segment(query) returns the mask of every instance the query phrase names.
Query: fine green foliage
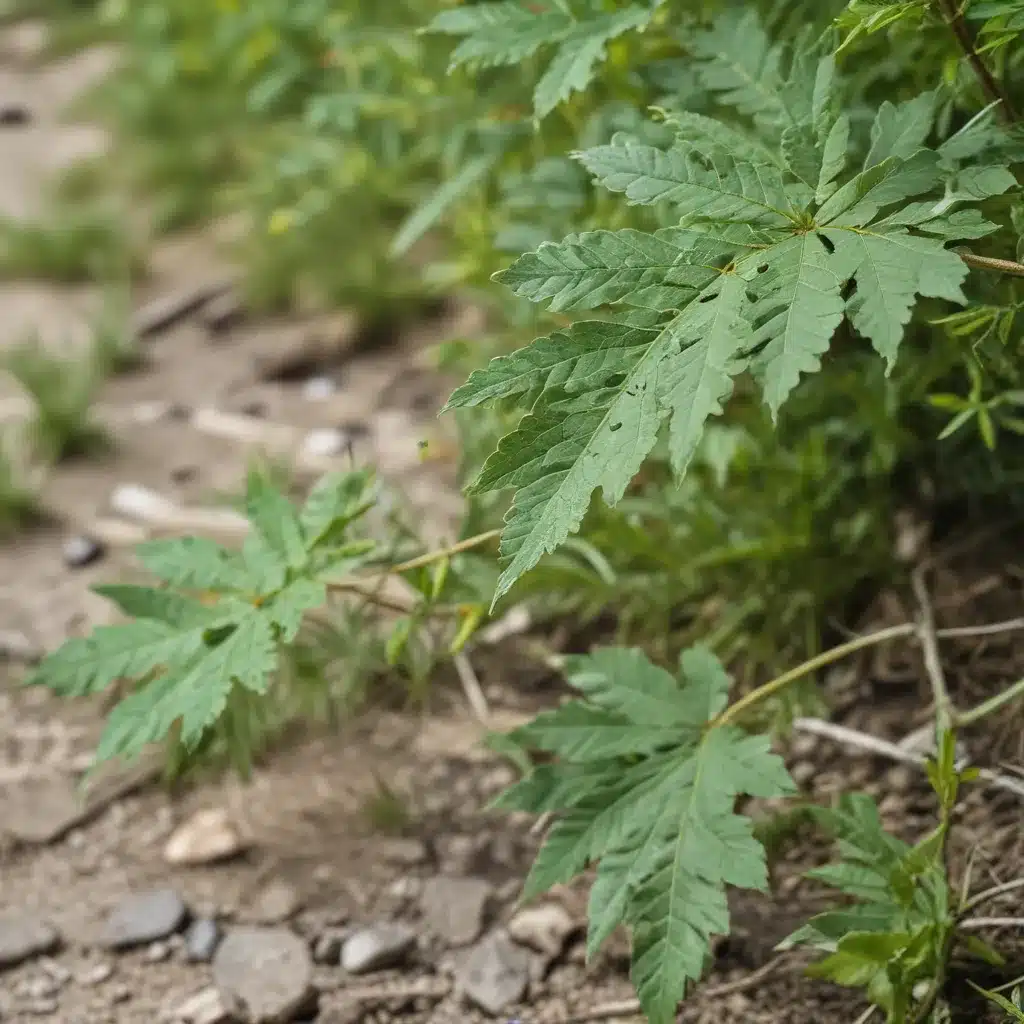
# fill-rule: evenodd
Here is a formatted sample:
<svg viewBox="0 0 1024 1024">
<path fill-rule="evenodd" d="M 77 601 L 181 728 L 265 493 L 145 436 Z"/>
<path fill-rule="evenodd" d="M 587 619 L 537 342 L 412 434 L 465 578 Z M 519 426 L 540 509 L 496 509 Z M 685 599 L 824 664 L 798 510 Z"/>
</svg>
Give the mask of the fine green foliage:
<svg viewBox="0 0 1024 1024">
<path fill-rule="evenodd" d="M 651 664 L 639 650 L 609 649 L 569 660 L 566 678 L 582 697 L 538 717 L 511 737 L 519 746 L 556 755 L 555 765 L 539 765 L 499 800 L 499 806 L 528 812 L 559 812 L 525 885 L 526 898 L 568 881 L 594 862 L 598 872 L 590 896 L 588 950 L 592 955 L 621 921 L 631 925 L 634 940 L 632 977 L 648 1020 L 654 1024 L 670 1023 L 686 985 L 702 976 L 712 935 L 729 932 L 726 886 L 763 889 L 768 885 L 764 849 L 754 837 L 750 820 L 733 811 L 738 796 L 778 797 L 795 790 L 779 758 L 769 752 L 768 740 L 715 720 L 726 705 L 730 680 L 719 662 L 706 649 L 694 648 L 682 654 L 679 678 Z"/>
<path fill-rule="evenodd" d="M 78 354 L 60 356 L 50 352 L 37 337 L 25 341 L 4 354 L 0 365 L 16 382 L 32 405 L 27 434 L 35 455 L 46 462 L 95 453 L 106 446 L 108 437 L 93 419 L 92 406 L 108 368 L 97 350 L 89 349 Z"/>
<path fill-rule="evenodd" d="M 240 550 L 231 550 L 211 540 L 191 537 L 151 541 L 138 546 L 138 557 L 157 585 L 99 585 L 93 589 L 114 604 L 128 619 L 71 640 L 44 660 L 28 681 L 67 697 L 83 697 L 123 685 L 96 752 L 96 761 L 134 757 L 148 745 L 168 741 L 169 768 L 176 773 L 204 758 L 226 758 L 239 770 L 248 772 L 255 754 L 276 731 L 296 718 L 325 718 L 355 706 L 367 681 L 386 672 L 405 673 L 413 687 L 436 665 L 442 651 L 461 649 L 479 622 L 483 608 L 473 572 L 447 558 L 430 559 L 422 568 L 409 568 L 403 576 L 422 597 L 405 616 L 384 627 L 373 614 L 378 577 L 357 577 L 362 568 L 388 562 L 386 547 L 368 536 L 362 523 L 379 496 L 372 474 L 361 469 L 323 476 L 298 509 L 259 468 L 249 472 L 243 508 L 252 528 Z M 424 637 L 426 624 L 444 612 L 456 621 Z M 351 599 L 326 608 L 331 592 Z M 396 530 L 387 547 L 405 539 Z"/>
<path fill-rule="evenodd" d="M 451 69 L 464 65 L 477 69 L 518 64 L 545 48 L 554 48 L 554 55 L 535 87 L 533 98 L 535 115 L 542 119 L 573 94 L 586 89 L 605 55 L 608 42 L 629 31 L 643 28 L 649 24 L 661 0 L 648 5 L 630 4 L 608 14 L 597 4 L 581 5 L 591 9 L 578 17 L 568 0 L 498 0 L 461 7 L 437 14 L 427 30 L 463 38 L 451 55 Z"/>
<path fill-rule="evenodd" d="M 467 407 L 515 395 L 530 411 L 487 461 L 473 487 L 479 490 L 516 489 L 501 548 L 508 563 L 497 588 L 497 597 L 578 529 L 596 488 L 610 505 L 620 500 L 666 426 L 671 462 L 678 477 L 687 471 L 709 418 L 721 414 L 741 373 L 753 375 L 774 418 L 804 375 L 817 371 L 833 337 L 845 321 L 892 366 L 919 296 L 963 303 L 967 266 L 946 244 L 958 238 L 978 238 L 996 230 L 971 205 L 1014 188 L 1017 179 L 998 163 L 960 170 L 956 135 L 939 149 L 925 146 L 932 129 L 931 103 L 883 104 L 874 118 L 866 155 L 853 147 L 849 118 L 835 110 L 833 59 L 825 56 L 807 76 L 802 93 L 786 82 L 774 94 L 779 106 L 755 105 L 730 85 L 727 95 L 745 111 L 772 118 L 779 131 L 774 156 L 709 120 L 680 117 L 676 144 L 663 150 L 619 135 L 610 144 L 583 151 L 577 157 L 599 184 L 638 205 L 658 205 L 680 224 L 651 234 L 629 229 L 578 234 L 529 252 L 496 278 L 522 296 L 561 311 L 624 305 L 644 313 L 644 327 L 625 321 L 586 320 L 489 364 L 452 395 L 449 407 Z"/>
<path fill-rule="evenodd" d="M 326 478 L 312 493 L 299 513 L 255 471 L 249 478 L 245 505 L 253 529 L 240 552 L 231 552 L 216 543 L 193 538 L 148 542 L 138 550 L 143 564 L 165 585 L 160 587 L 108 585 L 96 589 L 133 619 L 131 622 L 99 628 L 86 638 L 73 640 L 43 661 L 32 681 L 71 697 L 103 691 L 118 679 L 131 679 L 137 686 L 111 713 L 96 758 L 135 757 L 146 745 L 163 739 L 176 728 L 178 741 L 186 750 L 195 747 L 240 690 L 265 695 L 278 662 L 278 647 L 295 642 L 304 613 L 326 602 L 326 582 L 332 573 L 360 565 L 366 556 L 366 544 L 344 542 L 344 529 L 363 506 L 365 480 L 348 475 Z"/>
</svg>

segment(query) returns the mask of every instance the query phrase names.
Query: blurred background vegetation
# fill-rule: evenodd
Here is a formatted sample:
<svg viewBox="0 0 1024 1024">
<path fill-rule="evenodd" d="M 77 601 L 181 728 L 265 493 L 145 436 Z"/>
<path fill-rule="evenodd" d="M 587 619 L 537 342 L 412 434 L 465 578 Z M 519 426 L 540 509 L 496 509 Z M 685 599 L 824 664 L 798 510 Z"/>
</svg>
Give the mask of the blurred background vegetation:
<svg viewBox="0 0 1024 1024">
<path fill-rule="evenodd" d="M 53 52 L 101 40 L 120 46 L 120 68 L 86 103 L 115 132 L 115 152 L 92 165 L 79 167 L 62 183 L 62 201 L 77 212 L 62 225 L 62 244 L 45 251 L 47 225 L 6 240 L 10 261 L 68 276 L 130 273 L 137 234 L 166 234 L 227 217 L 238 223 L 231 252 L 245 270 L 247 300 L 258 310 L 345 306 L 388 320 L 411 319 L 441 296 L 466 295 L 489 310 L 489 331 L 445 347 L 446 367 L 463 373 L 566 319 L 539 312 L 490 282 L 490 275 L 539 242 L 593 227 L 651 227 L 651 208 L 631 208 L 590 186 L 570 153 L 624 131 L 657 138 L 664 129 L 647 115 L 651 107 L 713 112 L 716 102 L 689 51 L 693 22 L 722 24 L 756 8 L 766 40 L 792 23 L 823 32 L 836 17 L 849 37 L 843 58 L 848 90 L 865 112 L 878 102 L 938 88 L 942 118 L 959 120 L 982 105 L 947 32 L 913 12 L 876 32 L 869 21 L 880 5 L 822 0 L 787 3 L 715 0 L 663 5 L 649 31 L 627 33 L 608 44 L 607 61 L 591 86 L 536 122 L 530 98 L 546 58 L 533 56 L 513 66 L 449 71 L 452 39 L 422 30 L 447 3 L 442 0 L 101 0 L 7 0 L 7 18 L 56 13 Z M 901 574 L 898 515 L 908 511 L 942 532 L 1018 510 L 1024 461 L 1018 281 L 980 281 L 970 311 L 953 317 L 938 302 L 924 308 L 893 373 L 853 338 L 836 338 L 825 372 L 804 381 L 775 430 L 752 388 L 706 436 L 695 470 L 677 487 L 663 458 L 652 461 L 618 508 L 595 505 L 579 536 L 524 580 L 505 603 L 529 599 L 543 614 L 566 614 L 666 658 L 700 636 L 751 680 L 810 655 L 831 638 L 836 620 L 852 624 L 872 594 Z M 472 476 L 512 413 L 475 410 L 459 418 L 464 478 Z M 470 505 L 466 534 L 499 525 L 504 499 L 491 496 Z M 115 230 L 91 212 L 126 206 L 137 213 Z M 461 563 L 485 582 L 494 572 L 486 555 L 472 555 Z M 1022 48 L 1001 48 L 994 59 L 1020 65 Z M 999 236 L 993 253 L 1014 256 L 1012 238 Z"/>
</svg>

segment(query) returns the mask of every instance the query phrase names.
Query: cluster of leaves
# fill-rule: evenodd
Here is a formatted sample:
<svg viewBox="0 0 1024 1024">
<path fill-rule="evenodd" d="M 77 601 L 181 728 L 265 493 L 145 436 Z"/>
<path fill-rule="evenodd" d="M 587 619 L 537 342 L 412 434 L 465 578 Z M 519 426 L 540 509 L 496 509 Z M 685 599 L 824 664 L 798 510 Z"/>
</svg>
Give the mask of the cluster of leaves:
<svg viewBox="0 0 1024 1024">
<path fill-rule="evenodd" d="M 672 468 L 682 476 L 695 455 L 708 417 L 720 415 L 739 374 L 752 373 L 774 418 L 803 375 L 817 370 L 837 330 L 853 328 L 892 366 L 919 295 L 966 303 L 961 287 L 969 271 L 948 241 L 982 237 L 999 229 L 971 207 L 1016 187 L 1016 178 L 991 158 L 964 164 L 998 146 L 994 127 L 974 122 L 931 149 L 933 97 L 926 95 L 897 106 L 884 104 L 872 122 L 868 151 L 847 171 L 856 150 L 849 117 L 837 109 L 833 58 L 797 52 L 790 77 L 757 95 L 755 113 L 777 134 L 770 148 L 759 135 L 688 113 L 669 117 L 679 134 L 671 148 L 659 149 L 618 135 L 611 144 L 584 151 L 578 157 L 599 183 L 635 204 L 660 205 L 679 225 L 651 233 L 632 230 L 583 232 L 524 255 L 498 278 L 520 295 L 560 311 L 622 305 L 639 313 L 615 320 L 583 320 L 477 372 L 451 397 L 450 406 L 475 405 L 515 395 L 528 398 L 528 414 L 485 464 L 475 486 L 482 489 L 517 488 L 501 550 L 510 562 L 498 586 L 498 596 L 578 527 L 598 487 L 609 504 L 619 501 L 667 424 Z"/>
<path fill-rule="evenodd" d="M 390 665 L 416 672 L 415 656 L 403 663 L 402 652 L 410 646 L 410 619 L 380 631 L 371 615 L 374 577 L 366 576 L 361 589 L 352 585 L 358 570 L 381 564 L 388 551 L 358 529 L 377 499 L 371 474 L 360 470 L 323 477 L 298 510 L 260 469 L 249 473 L 245 506 L 252 529 L 239 552 L 200 538 L 157 540 L 140 545 L 137 556 L 159 582 L 157 586 L 113 584 L 94 588 L 131 619 L 71 640 L 43 661 L 29 681 L 67 697 L 83 697 L 126 682 L 130 686 L 113 707 L 95 759 L 133 758 L 148 745 L 170 740 L 170 767 L 177 772 L 203 753 L 226 755 L 237 769 L 247 772 L 258 749 L 295 716 L 351 709 L 357 688 Z M 464 643 L 481 616 L 480 600 L 467 600 L 473 585 L 460 570 L 440 572 L 428 565 L 425 577 L 411 570 L 405 578 L 426 596 L 416 615 L 427 615 L 440 599 L 462 598 L 454 645 Z M 331 615 L 322 613 L 310 622 L 306 613 L 326 607 L 332 590 L 357 598 Z"/>
</svg>

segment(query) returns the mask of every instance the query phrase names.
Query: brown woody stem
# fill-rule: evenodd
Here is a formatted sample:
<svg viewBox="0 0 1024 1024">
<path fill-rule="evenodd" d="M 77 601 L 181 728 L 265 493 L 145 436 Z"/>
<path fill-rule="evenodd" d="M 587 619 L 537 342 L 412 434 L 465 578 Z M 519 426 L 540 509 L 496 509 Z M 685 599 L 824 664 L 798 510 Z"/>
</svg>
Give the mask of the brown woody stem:
<svg viewBox="0 0 1024 1024">
<path fill-rule="evenodd" d="M 1012 123 L 1018 119 L 1018 115 L 1008 94 L 981 56 L 976 47 L 973 34 L 964 17 L 958 0 L 937 0 L 937 5 L 943 18 L 955 37 L 983 91 L 989 101 L 998 102 L 999 117 L 1006 123 Z"/>
</svg>

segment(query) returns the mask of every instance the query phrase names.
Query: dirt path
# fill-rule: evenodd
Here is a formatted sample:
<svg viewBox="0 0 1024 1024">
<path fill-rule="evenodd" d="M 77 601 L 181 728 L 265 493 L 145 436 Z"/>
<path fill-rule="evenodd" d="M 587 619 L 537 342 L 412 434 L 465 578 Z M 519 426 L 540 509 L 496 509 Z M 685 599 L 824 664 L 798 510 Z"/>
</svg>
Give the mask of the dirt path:
<svg viewBox="0 0 1024 1024">
<path fill-rule="evenodd" d="M 85 816 L 74 787 L 101 725 L 96 707 L 58 705 L 43 693 L 16 690 L 17 669 L 0 661 L 0 1022 L 51 1020 L 74 1024 L 245 1021 L 245 1010 L 224 1006 L 225 992 L 274 1009 L 278 1020 L 450 1023 L 519 1016 L 523 1024 L 634 1018 L 627 1007 L 610 1011 L 631 997 L 621 936 L 589 967 L 583 963 L 584 888 L 555 892 L 541 918 L 517 917 L 517 891 L 538 841 L 528 821 L 490 816 L 481 808 L 510 778 L 508 768 L 480 750 L 481 729 L 457 692 L 436 687 L 428 713 L 371 713 L 340 734 L 308 735 L 262 767 L 249 783 L 214 779 L 173 796 L 151 785 L 125 795 L 116 777 L 106 782 L 117 797 Z M 208 505 L 215 493 L 236 492 L 252 450 L 269 445 L 313 473 L 350 456 L 323 454 L 323 430 L 343 432 L 359 458 L 401 484 L 428 538 L 449 538 L 460 509 L 450 462 L 421 460 L 419 440 L 444 438 L 434 416 L 449 385 L 429 369 L 429 344 L 473 330 L 478 313 L 463 307 L 369 352 L 352 316 L 252 320 L 211 328 L 208 306 L 201 305 L 146 338 L 144 367 L 107 385 L 100 410 L 117 443 L 109 457 L 62 466 L 45 485 L 44 501 L 56 521 L 0 549 L 0 638 L 43 651 L 107 618 L 109 611 L 87 588 L 131 570 L 130 544 L 149 529 L 110 507 L 122 485 L 148 488 L 184 506 Z M 816 905 L 817 895 L 798 875 L 824 851 L 803 843 L 776 866 L 776 896 L 736 899 L 734 935 L 719 947 L 710 984 L 686 1007 L 682 1020 L 720 1023 L 824 1024 L 854 1020 L 862 1007 L 847 993 L 801 980 L 798 962 L 773 960 L 772 946 Z M 43 210 L 45 183 L 60 167 L 105 145 L 102 131 L 63 121 L 65 106 L 109 67 L 110 54 L 96 50 L 41 68 L 14 59 L 19 47 L 0 38 L 0 100 L 26 104 L 30 125 L 0 128 L 0 214 L 30 218 Z M 920 777 L 806 738 L 791 753 L 813 793 L 824 794 L 851 781 L 881 797 L 886 815 L 910 831 L 929 820 L 927 789 Z M 34 332 L 53 345 L 88 337 L 101 297 L 96 291 L 17 282 L 0 286 L 0 347 Z M 149 254 L 150 276 L 135 298 L 138 315 L 233 277 L 210 236 L 164 241 Z M 993 877 L 1021 855 L 1018 806 L 979 798 L 966 808 Z M 509 673 L 510 655 L 500 652 L 478 667 L 499 728 L 553 698 Z M 168 863 L 167 842 L 200 811 L 213 810 L 234 849 L 219 863 Z M 77 532 L 105 540 L 107 556 L 83 570 L 66 568 L 61 546 Z M 377 941 L 380 969 L 358 975 L 339 966 L 342 943 Z M 229 932 L 244 954 L 212 966 L 203 931 Z M 271 372 L 285 356 L 320 353 L 299 375 Z M 260 941 L 275 943 L 276 966 L 260 969 Z M 115 928 L 134 930 L 130 950 L 113 949 Z M 457 982 L 480 992 L 474 1009 L 456 992 Z M 325 379 L 314 402 L 305 376 Z M 139 906 L 130 895 L 158 892 Z M 509 946 L 505 927 L 522 941 Z"/>
</svg>

